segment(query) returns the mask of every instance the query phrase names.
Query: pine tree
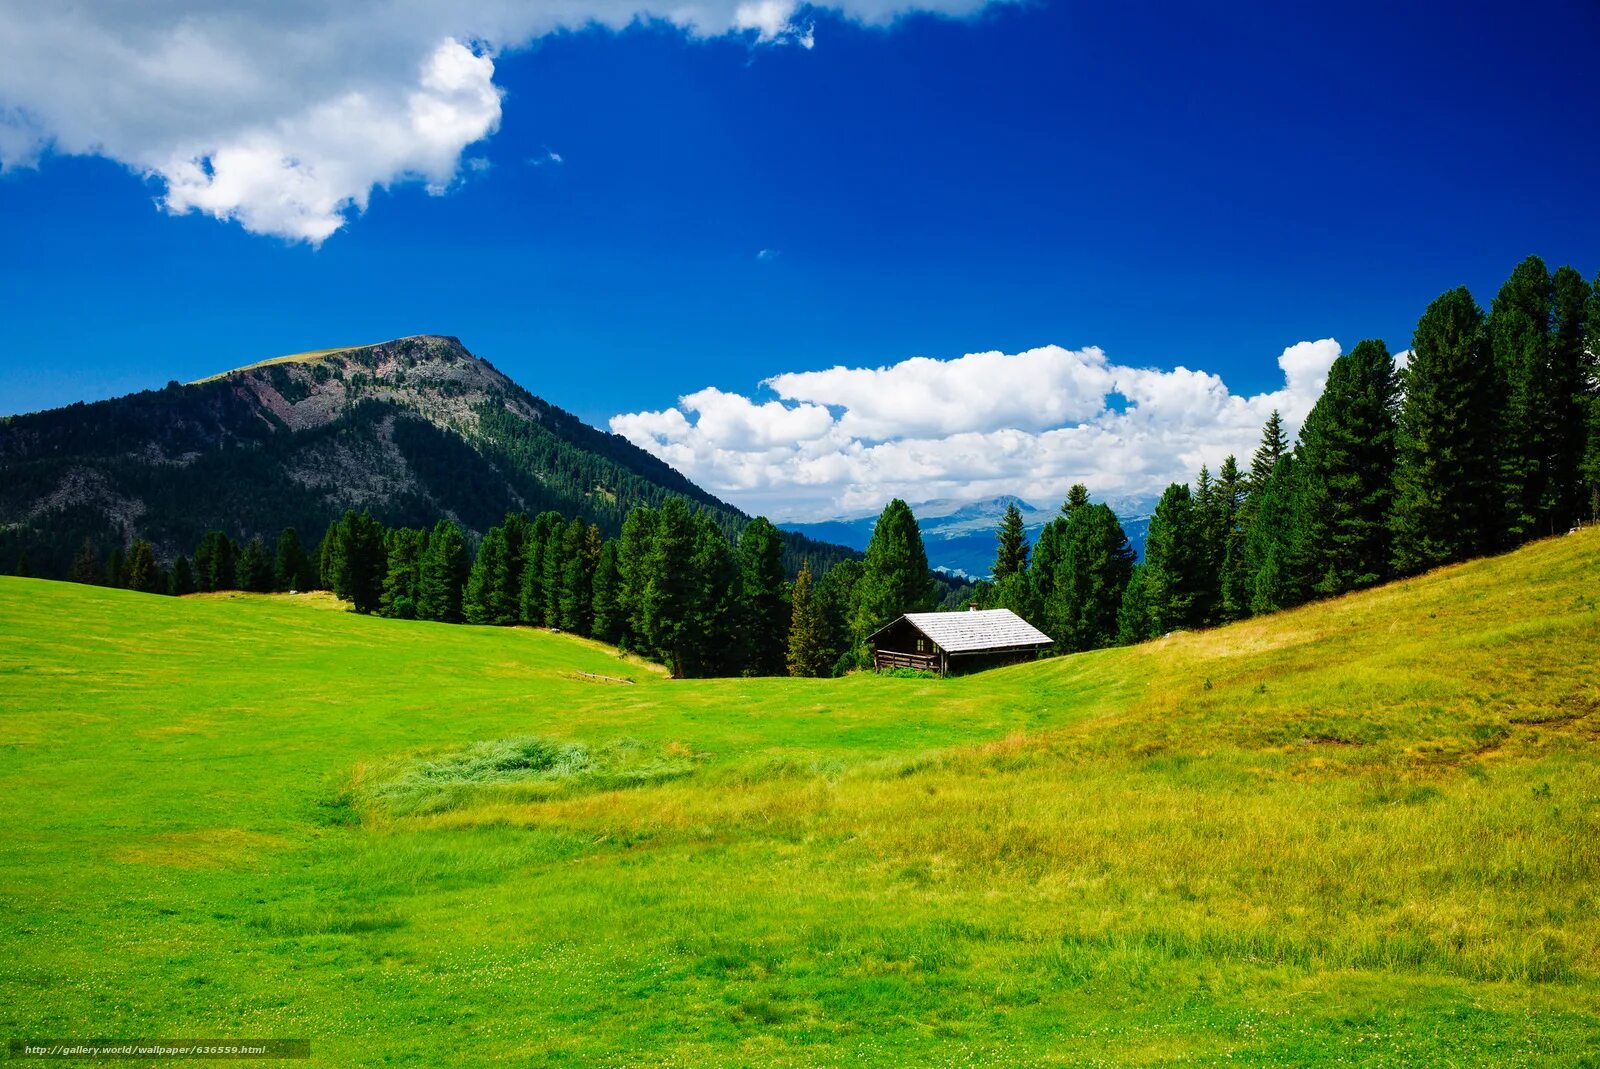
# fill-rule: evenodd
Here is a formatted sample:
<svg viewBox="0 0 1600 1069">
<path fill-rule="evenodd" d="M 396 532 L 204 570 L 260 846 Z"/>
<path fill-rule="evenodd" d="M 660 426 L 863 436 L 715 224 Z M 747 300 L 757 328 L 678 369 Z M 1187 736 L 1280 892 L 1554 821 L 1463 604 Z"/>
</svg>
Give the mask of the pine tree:
<svg viewBox="0 0 1600 1069">
<path fill-rule="evenodd" d="M 1585 410 L 1582 458 L 1579 465 L 1579 515 L 1593 520 L 1600 519 L 1600 274 L 1591 285 L 1585 313 L 1585 359 L 1580 377 L 1583 382 L 1581 407 Z"/>
<path fill-rule="evenodd" d="M 31 577 L 31 569 L 26 548 L 24 548 L 19 551 L 13 570 L 12 574 L 17 577 L 22 578 L 27 578 Z"/>
<path fill-rule="evenodd" d="M 143 539 L 136 539 L 130 548 L 127 563 L 129 589 L 146 593 L 161 593 L 165 587 L 164 577 L 155 558 L 152 545 Z"/>
<path fill-rule="evenodd" d="M 523 513 L 507 513 L 502 523 L 507 547 L 507 564 L 497 583 L 494 602 L 496 622 L 507 625 L 515 624 L 523 620 L 521 593 L 523 585 L 528 543 L 534 532 L 534 523 Z"/>
<path fill-rule="evenodd" d="M 194 572 L 189 559 L 186 555 L 180 554 L 175 560 L 170 574 L 168 592 L 173 596 L 181 597 L 195 592 L 196 588 Z"/>
<path fill-rule="evenodd" d="M 310 564 L 295 528 L 287 527 L 281 531 L 277 543 L 273 571 L 273 588 L 280 591 L 305 590 L 310 588 Z"/>
<path fill-rule="evenodd" d="M 1118 644 L 1129 645 L 1140 643 L 1155 637 L 1145 581 L 1145 566 L 1139 565 L 1134 568 L 1124 592 L 1118 615 Z"/>
<path fill-rule="evenodd" d="M 1230 517 L 1228 508 L 1206 465 L 1202 464 L 1193 489 L 1195 554 L 1195 595 L 1194 618 L 1198 625 L 1213 624 L 1221 618 L 1222 594 L 1221 586 L 1223 557 L 1226 547 L 1226 532 Z"/>
<path fill-rule="evenodd" d="M 699 678 L 740 674 L 746 667 L 741 663 L 742 644 L 736 635 L 740 617 L 737 607 L 737 590 L 740 580 L 738 559 L 731 544 L 713 517 L 704 511 L 695 516 L 694 548 L 689 569 L 694 586 L 685 668 L 688 674 Z"/>
<path fill-rule="evenodd" d="M 413 619 L 417 617 L 417 606 L 422 557 L 425 551 L 425 532 L 409 528 L 395 528 L 386 534 L 386 564 L 384 581 L 379 603 L 379 613 L 384 616 L 401 619 Z"/>
<path fill-rule="evenodd" d="M 620 585 L 620 573 L 618 565 L 618 541 L 606 540 L 602 546 L 593 578 L 592 638 L 615 645 L 621 637 L 623 626 L 618 600 L 618 592 Z"/>
<path fill-rule="evenodd" d="M 777 528 L 763 517 L 757 517 L 740 532 L 738 543 L 738 607 L 742 668 L 747 674 L 765 676 L 784 675 L 791 614 L 782 563 L 782 542 Z"/>
<path fill-rule="evenodd" d="M 207 592 L 220 590 L 237 589 L 236 560 L 236 549 L 231 539 L 221 530 L 209 530 L 203 535 L 194 555 L 194 569 L 198 589 Z"/>
<path fill-rule="evenodd" d="M 1367 339 L 1332 363 L 1323 393 L 1305 421 L 1301 436 L 1306 515 L 1307 572 L 1317 594 L 1335 595 L 1377 583 L 1389 575 L 1391 550 L 1389 525 L 1396 457 L 1397 386 L 1392 358 L 1381 341 Z"/>
<path fill-rule="evenodd" d="M 1146 542 L 1142 584 L 1149 614 L 1149 633 L 1155 635 L 1198 626 L 1201 622 L 1198 592 L 1201 586 L 1199 571 L 1202 566 L 1194 505 L 1189 486 L 1172 483 L 1162 495 L 1152 516 Z"/>
<path fill-rule="evenodd" d="M 1219 469 L 1218 498 L 1224 516 L 1219 588 L 1220 595 L 1219 618 L 1223 621 L 1238 620 L 1248 615 L 1250 599 L 1244 549 L 1245 535 L 1243 505 L 1248 488 L 1247 477 L 1239 470 L 1235 457 L 1230 454 Z"/>
<path fill-rule="evenodd" d="M 1033 617 L 1029 569 L 1029 547 L 1021 512 L 1015 501 L 1010 501 L 996 530 L 997 550 L 992 572 L 992 587 L 978 594 L 983 604 L 997 608 L 1007 608 L 1027 618 Z"/>
<path fill-rule="evenodd" d="M 1496 457 L 1496 379 L 1484 329 L 1482 313 L 1464 286 L 1440 296 L 1425 312 L 1416 329 L 1397 429 L 1397 455 L 1392 523 L 1394 569 L 1402 576 L 1486 552 L 1497 542 L 1502 470 Z"/>
<path fill-rule="evenodd" d="M 1062 518 L 1069 518 L 1076 509 L 1090 504 L 1090 496 L 1085 484 L 1079 483 L 1070 487 L 1068 495 L 1060 510 Z"/>
<path fill-rule="evenodd" d="M 124 549 L 120 546 L 114 546 L 108 560 L 104 580 L 106 586 L 116 588 L 127 587 L 127 573 Z"/>
<path fill-rule="evenodd" d="M 1245 541 L 1245 550 L 1250 586 L 1250 611 L 1255 614 L 1269 613 L 1304 602 L 1308 592 L 1305 563 L 1306 551 L 1302 484 L 1299 474 L 1299 464 L 1294 454 L 1286 454 L 1279 460 L 1258 496 L 1258 507 Z"/>
<path fill-rule="evenodd" d="M 997 552 L 992 571 L 992 577 L 996 585 L 1009 578 L 1022 575 L 1027 567 L 1029 548 L 1021 512 L 1014 500 L 1007 503 L 1006 509 L 997 529 Z"/>
<path fill-rule="evenodd" d="M 830 665 L 830 673 L 842 673 L 859 665 L 853 633 L 853 622 L 859 614 L 859 588 L 864 566 L 857 560 L 844 560 L 833 565 L 816 581 L 815 600 L 820 610 L 827 638 L 825 659 Z"/>
<path fill-rule="evenodd" d="M 452 520 L 441 520 L 434 527 L 423 555 L 418 583 L 417 614 L 418 619 L 455 623 L 461 622 L 463 591 L 470 568 L 465 537 L 459 526 Z"/>
<path fill-rule="evenodd" d="M 268 554 L 262 539 L 257 535 L 248 542 L 237 563 L 238 582 L 239 588 L 250 592 L 261 593 L 269 592 L 273 586 L 273 563 Z"/>
<path fill-rule="evenodd" d="M 464 619 L 469 624 L 500 624 L 513 622 L 514 614 L 504 603 L 504 591 L 510 570 L 510 553 L 504 528 L 496 526 L 489 529 L 479 546 L 464 589 L 462 610 Z"/>
<path fill-rule="evenodd" d="M 104 575 L 100 568 L 98 552 L 90 539 L 86 537 L 72 563 L 69 573 L 69 580 L 76 583 L 92 585 L 103 583 Z"/>
<path fill-rule="evenodd" d="M 644 596 L 649 574 L 649 561 L 654 538 L 656 515 L 654 510 L 641 506 L 631 510 L 624 519 L 618 549 L 619 582 L 617 599 L 621 631 L 619 643 L 628 649 L 646 645 L 644 638 L 646 634 L 643 617 Z"/>
<path fill-rule="evenodd" d="M 819 677 L 827 675 L 831 666 L 823 608 L 814 595 L 812 573 L 809 560 L 805 560 L 794 584 L 786 661 L 789 674 L 796 677 Z"/>
<path fill-rule="evenodd" d="M 524 534 L 519 592 L 519 619 L 533 626 L 545 626 L 551 623 L 546 614 L 547 595 L 544 574 L 546 555 L 552 552 L 559 554 L 560 533 L 565 529 L 565 522 L 559 513 L 547 510 L 534 519 Z"/>
<path fill-rule="evenodd" d="M 1280 459 L 1287 454 L 1289 447 L 1288 439 L 1283 429 L 1281 413 L 1276 409 L 1271 412 L 1263 430 L 1261 442 L 1252 457 L 1251 471 L 1248 480 L 1248 492 L 1257 493 L 1262 491 Z"/>
<path fill-rule="evenodd" d="M 335 538 L 329 559 L 332 570 L 331 588 L 337 596 L 352 603 L 354 611 L 365 614 L 374 612 L 380 605 L 386 560 L 384 530 L 368 512 L 347 510 L 336 526 Z"/>
<path fill-rule="evenodd" d="M 1067 505 L 1063 505 L 1062 514 L 1045 523 L 1038 536 L 1027 575 L 1027 591 L 1023 606 L 1005 603 L 1012 599 L 1003 591 L 996 591 L 997 607 L 1011 608 L 1048 634 L 1057 635 L 1066 625 L 1066 621 L 1051 614 L 1062 604 L 1056 597 L 1055 584 L 1066 549 Z"/>
<path fill-rule="evenodd" d="M 331 590 L 332 579 L 334 568 L 333 560 L 337 549 L 338 530 L 337 521 L 333 521 L 329 525 L 317 548 L 316 559 L 316 588 L 322 590 Z"/>
<path fill-rule="evenodd" d="M 580 518 L 574 518 L 562 531 L 559 556 L 546 558 L 546 580 L 554 583 L 555 603 L 551 607 L 555 626 L 580 634 L 587 634 L 591 627 L 592 595 L 592 578 L 599 554 L 600 542 L 597 529 L 591 534 L 591 527 Z"/>
<path fill-rule="evenodd" d="M 1564 531 L 1587 512 L 1582 473 L 1586 445 L 1590 387 L 1587 374 L 1590 356 L 1585 347 L 1590 302 L 1594 299 L 1590 286 L 1576 270 L 1566 265 L 1555 272 L 1552 281 L 1554 303 L 1550 349 L 1550 405 L 1545 414 L 1548 447 L 1544 462 L 1547 478 L 1548 498 L 1541 505 L 1550 518 L 1551 530 Z"/>
<path fill-rule="evenodd" d="M 1064 651 L 1073 652 L 1100 648 L 1113 644 L 1119 636 L 1119 615 L 1137 558 L 1114 512 L 1102 502 L 1077 507 L 1065 521 L 1063 555 L 1055 570 L 1052 601 L 1045 614 L 1053 629 L 1046 629 Z"/>
<path fill-rule="evenodd" d="M 919 527 L 910 507 L 897 497 L 887 505 L 877 521 L 866 551 L 859 595 L 858 615 L 855 623 L 856 641 L 861 642 L 876 629 L 904 613 L 932 610 L 937 603 Z"/>
<path fill-rule="evenodd" d="M 667 499 L 655 514 L 650 548 L 643 568 L 644 582 L 641 599 L 642 638 L 647 647 L 663 659 L 675 678 L 684 678 L 692 638 L 697 585 L 690 571 L 695 548 L 696 526 L 687 505 L 681 498 L 674 496 Z"/>
<path fill-rule="evenodd" d="M 1552 289 L 1549 273 L 1541 259 L 1531 255 L 1516 267 L 1495 298 L 1487 324 L 1495 371 L 1502 390 L 1497 414 L 1501 493 L 1506 515 L 1499 522 L 1498 544 L 1515 544 L 1547 529 L 1546 505 L 1551 499 L 1546 463 L 1550 449 L 1547 420 L 1555 398 L 1550 374 Z"/>
</svg>

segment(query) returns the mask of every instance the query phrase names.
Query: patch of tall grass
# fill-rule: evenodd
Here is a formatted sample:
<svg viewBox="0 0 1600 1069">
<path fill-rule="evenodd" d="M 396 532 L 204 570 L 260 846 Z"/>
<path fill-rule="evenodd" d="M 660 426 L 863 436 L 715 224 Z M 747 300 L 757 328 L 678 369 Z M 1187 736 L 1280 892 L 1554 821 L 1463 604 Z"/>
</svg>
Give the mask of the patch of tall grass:
<svg viewBox="0 0 1600 1069">
<path fill-rule="evenodd" d="M 353 792 L 357 800 L 377 815 L 389 817 L 421 816 L 478 806 L 531 803 L 584 791 L 618 790 L 663 783 L 692 774 L 699 761 L 683 747 L 658 748 L 633 739 L 620 739 L 598 747 L 539 737 L 518 737 L 474 742 L 460 748 L 416 756 L 393 763 L 363 777 Z"/>
</svg>

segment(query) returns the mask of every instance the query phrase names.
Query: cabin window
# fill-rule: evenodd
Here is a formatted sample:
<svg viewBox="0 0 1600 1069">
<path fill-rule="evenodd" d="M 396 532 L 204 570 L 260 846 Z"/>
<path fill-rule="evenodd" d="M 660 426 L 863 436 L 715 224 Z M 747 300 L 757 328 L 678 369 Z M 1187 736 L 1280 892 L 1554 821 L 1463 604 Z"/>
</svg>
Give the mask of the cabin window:
<svg viewBox="0 0 1600 1069">
<path fill-rule="evenodd" d="M 916 641 L 916 648 L 918 653 L 925 653 L 927 650 L 927 640 L 924 638 L 918 638 Z"/>
</svg>

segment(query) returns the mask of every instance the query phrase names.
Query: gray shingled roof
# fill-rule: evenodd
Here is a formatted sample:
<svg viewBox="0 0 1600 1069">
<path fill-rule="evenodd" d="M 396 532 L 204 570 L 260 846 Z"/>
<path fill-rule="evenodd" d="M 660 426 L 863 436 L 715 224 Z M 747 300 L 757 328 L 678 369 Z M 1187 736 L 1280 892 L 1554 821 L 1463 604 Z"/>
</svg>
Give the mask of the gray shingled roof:
<svg viewBox="0 0 1600 1069">
<path fill-rule="evenodd" d="M 914 613 L 905 614 L 904 618 L 930 638 L 945 652 L 955 654 L 1051 644 L 1052 639 L 1007 608 L 991 610 Z"/>
</svg>

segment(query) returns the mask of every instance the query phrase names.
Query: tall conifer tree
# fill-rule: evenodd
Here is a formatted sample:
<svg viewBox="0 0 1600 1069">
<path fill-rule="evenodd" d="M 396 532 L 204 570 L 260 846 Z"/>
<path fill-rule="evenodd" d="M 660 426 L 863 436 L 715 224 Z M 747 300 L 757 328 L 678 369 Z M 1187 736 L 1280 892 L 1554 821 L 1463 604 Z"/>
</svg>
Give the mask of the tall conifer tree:
<svg viewBox="0 0 1600 1069">
<path fill-rule="evenodd" d="M 798 677 L 820 677 L 828 674 L 832 661 L 829 655 L 826 623 L 823 608 L 814 593 L 810 561 L 805 560 L 794 583 L 786 662 L 790 675 Z"/>
<path fill-rule="evenodd" d="M 997 550 L 992 572 L 993 581 L 998 584 L 1012 577 L 1022 575 L 1028 564 L 1029 547 L 1021 512 L 1014 500 L 1008 502 L 997 529 Z"/>
<path fill-rule="evenodd" d="M 1382 341 L 1365 340 L 1333 362 L 1323 393 L 1307 418 L 1300 437 L 1308 559 L 1304 565 L 1317 593 L 1331 596 L 1379 582 L 1389 574 L 1391 549 L 1389 527 L 1396 455 L 1397 383 L 1392 359 Z"/>
<path fill-rule="evenodd" d="M 1591 520 L 1600 519 L 1600 275 L 1597 275 L 1590 288 L 1585 317 L 1585 355 L 1580 377 L 1583 384 L 1580 407 L 1584 410 L 1584 440 L 1579 468 L 1579 516 Z"/>
<path fill-rule="evenodd" d="M 1489 351 L 1482 312 L 1463 286 L 1441 296 L 1432 303 L 1419 321 L 1405 378 L 1405 388 L 1397 429 L 1397 456 L 1392 524 L 1394 567 L 1400 575 L 1410 574 L 1485 552 L 1496 544 L 1500 518 L 1504 513 L 1500 467 L 1496 449 L 1497 379 Z"/>
<path fill-rule="evenodd" d="M 294 527 L 287 527 L 280 532 L 274 557 L 273 582 L 274 589 L 281 591 L 298 590 L 308 590 L 313 584 L 310 575 L 310 564 L 297 532 Z"/>
<path fill-rule="evenodd" d="M 379 607 L 381 615 L 402 619 L 416 619 L 422 555 L 425 545 L 425 532 L 408 528 L 396 528 L 387 532 L 385 541 L 387 560 Z"/>
<path fill-rule="evenodd" d="M 1542 504 L 1549 517 L 1551 530 L 1564 531 L 1587 513 L 1581 475 L 1586 446 L 1590 385 L 1587 374 L 1590 355 L 1585 347 L 1590 303 L 1594 298 L 1590 286 L 1576 270 L 1566 265 L 1555 272 L 1552 281 L 1554 301 L 1550 352 L 1551 404 L 1545 415 L 1548 447 L 1545 459 L 1548 499 Z"/>
<path fill-rule="evenodd" d="M 101 570 L 98 553 L 91 539 L 86 536 L 72 563 L 69 573 L 69 580 L 76 583 L 92 585 L 97 585 L 102 582 L 104 574 Z"/>
<path fill-rule="evenodd" d="M 504 527 L 494 526 L 487 531 L 477 550 L 463 593 L 462 612 L 464 620 L 473 625 L 513 623 L 513 616 L 501 617 L 504 586 L 510 570 L 509 551 Z"/>
<path fill-rule="evenodd" d="M 1257 508 L 1245 540 L 1245 551 L 1250 581 L 1250 609 L 1253 614 L 1265 614 L 1302 603 L 1308 595 L 1303 481 L 1299 474 L 1299 462 L 1293 453 L 1281 456 L 1257 497 Z"/>
<path fill-rule="evenodd" d="M 463 591 L 471 567 L 465 537 L 460 527 L 452 520 L 440 520 L 429 535 L 426 550 L 423 554 L 418 581 L 417 614 L 419 619 L 456 623 L 461 622 Z"/>
<path fill-rule="evenodd" d="M 618 613 L 621 627 L 620 644 L 634 649 L 642 644 L 645 633 L 643 618 L 644 593 L 648 579 L 648 570 L 656 520 L 656 511 L 640 505 L 629 511 L 623 522 L 618 549 Z"/>
<path fill-rule="evenodd" d="M 192 566 L 187 555 L 180 554 L 174 562 L 169 579 L 168 593 L 174 596 L 184 596 L 195 592 L 195 580 Z"/>
<path fill-rule="evenodd" d="M 607 540 L 602 544 L 593 579 L 592 638 L 615 645 L 621 637 L 623 626 L 618 599 L 620 583 L 620 572 L 618 564 L 618 541 Z"/>
<path fill-rule="evenodd" d="M 154 555 L 152 545 L 143 539 L 136 539 L 130 548 L 127 563 L 129 589 L 146 593 L 159 593 L 165 591 L 164 577 Z"/>
<path fill-rule="evenodd" d="M 251 592 L 264 593 L 273 590 L 273 562 L 262 539 L 259 535 L 251 538 L 240 556 L 237 564 L 238 584 L 241 589 Z"/>
<path fill-rule="evenodd" d="M 655 513 L 650 547 L 644 567 L 645 580 L 641 598 L 641 618 L 643 637 L 649 648 L 664 660 L 674 677 L 683 678 L 691 660 L 697 587 L 691 568 L 695 547 L 696 525 L 686 503 L 680 497 L 672 496 Z"/>
<path fill-rule="evenodd" d="M 903 613 L 931 610 L 937 602 L 919 527 L 910 507 L 897 497 L 887 505 L 877 521 L 866 552 L 860 588 L 856 633 L 858 643 L 876 629 Z"/>
<path fill-rule="evenodd" d="M 740 580 L 738 559 L 724 532 L 709 513 L 702 511 L 695 515 L 695 535 L 690 567 L 693 584 L 691 621 L 686 648 L 686 674 L 699 677 L 741 674 L 747 668 L 742 662 L 743 645 L 737 634 L 740 622 L 737 601 L 737 590 Z"/>
<path fill-rule="evenodd" d="M 1051 604 L 1042 613 L 1051 626 L 1045 629 L 1064 651 L 1079 651 L 1101 648 L 1117 642 L 1119 615 L 1136 557 L 1114 512 L 1102 502 L 1077 507 L 1065 521 L 1063 536 L 1065 551 L 1056 567 Z"/>
<path fill-rule="evenodd" d="M 1229 454 L 1219 470 L 1218 486 L 1220 507 L 1222 511 L 1222 538 L 1219 589 L 1219 618 L 1224 621 L 1241 619 L 1249 614 L 1249 586 L 1245 555 L 1245 528 L 1243 506 L 1248 490 L 1248 476 L 1239 469 L 1235 457 Z"/>
<path fill-rule="evenodd" d="M 737 596 L 744 672 L 763 676 L 785 674 L 790 610 L 782 562 L 782 542 L 777 528 L 764 517 L 757 517 L 739 535 L 738 550 L 739 591 Z"/>
<path fill-rule="evenodd" d="M 1551 332 L 1552 288 L 1549 274 L 1541 258 L 1530 256 L 1516 267 L 1495 298 L 1486 324 L 1498 383 L 1495 394 L 1498 404 L 1500 498 L 1505 513 L 1495 525 L 1497 544 L 1514 544 L 1547 530 L 1552 495 L 1548 482 L 1551 474 L 1546 465 L 1551 448 L 1549 420 L 1557 385 L 1551 378 Z"/>
<path fill-rule="evenodd" d="M 1200 592 L 1202 585 L 1200 571 L 1203 566 L 1194 502 L 1188 485 L 1175 483 L 1169 486 L 1160 499 L 1152 516 L 1147 536 L 1143 572 L 1143 592 L 1149 616 L 1149 633 L 1155 635 L 1197 626 L 1202 622 Z"/>
<path fill-rule="evenodd" d="M 1008 502 L 996 531 L 997 549 L 992 571 L 993 593 L 991 598 L 993 607 L 1010 609 L 1025 617 L 1032 617 L 1028 570 L 1030 549 L 1021 512 L 1014 500 Z"/>
<path fill-rule="evenodd" d="M 384 542 L 385 529 L 366 511 L 347 510 L 337 525 L 334 549 L 330 556 L 333 572 L 331 588 L 340 598 L 350 601 L 357 613 L 373 613 L 379 606 L 387 557 Z M 264 546 L 261 555 L 265 559 Z"/>
</svg>

